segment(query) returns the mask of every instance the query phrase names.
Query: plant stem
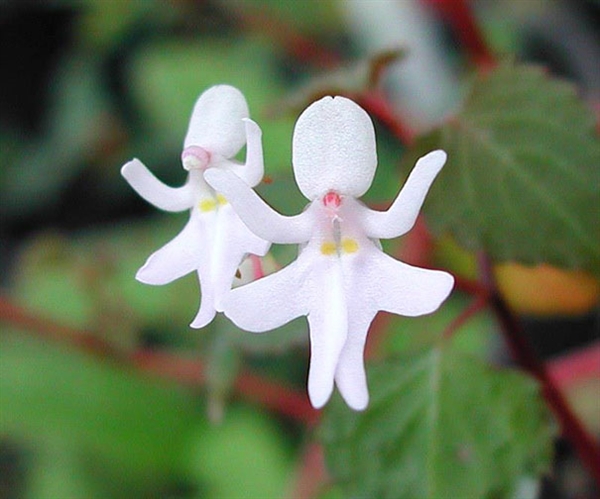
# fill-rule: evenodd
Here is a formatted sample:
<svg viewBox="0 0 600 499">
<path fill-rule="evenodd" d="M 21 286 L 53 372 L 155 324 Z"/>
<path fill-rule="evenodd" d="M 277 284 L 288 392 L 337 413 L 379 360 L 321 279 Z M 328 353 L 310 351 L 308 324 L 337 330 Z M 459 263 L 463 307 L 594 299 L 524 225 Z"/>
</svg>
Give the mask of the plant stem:
<svg viewBox="0 0 600 499">
<path fill-rule="evenodd" d="M 68 345 L 104 361 L 111 361 L 122 367 L 136 369 L 187 386 L 203 386 L 206 382 L 206 368 L 203 362 L 195 357 L 190 359 L 168 352 L 141 350 L 133 352 L 126 352 L 118 349 L 108 342 L 87 331 L 62 325 L 56 322 L 39 316 L 14 303 L 8 297 L 0 295 L 0 321 L 15 328 L 32 333 L 45 340 Z M 308 426 L 315 425 L 320 413 L 312 408 L 305 394 L 266 378 L 262 377 L 243 369 L 234 384 L 237 393 L 248 401 L 260 404 L 283 415 L 294 419 Z"/>
<path fill-rule="evenodd" d="M 299 467 L 291 495 L 292 499 L 309 499 L 318 497 L 318 494 L 328 479 L 326 471 L 325 461 L 323 449 L 319 443 L 311 441 L 307 443 L 302 455 Z"/>
<path fill-rule="evenodd" d="M 549 374 L 556 385 L 562 388 L 567 388 L 583 380 L 595 377 L 600 377 L 600 341 L 596 341 L 584 347 L 552 359 L 547 363 Z"/>
<path fill-rule="evenodd" d="M 252 7 L 250 3 L 243 4 L 239 2 L 221 2 L 222 6 L 240 25 L 246 31 L 262 35 L 267 34 L 278 46 L 283 47 L 285 51 L 298 61 L 303 63 L 307 63 L 318 67 L 331 69 L 339 65 L 341 58 L 337 52 L 319 43 L 312 37 L 305 35 L 295 27 L 267 9 L 260 7 Z"/>
<path fill-rule="evenodd" d="M 460 328 L 481 310 L 488 305 L 488 300 L 487 296 L 475 296 L 467 307 L 447 326 L 442 335 L 445 340 L 453 336 L 456 331 Z"/>
<path fill-rule="evenodd" d="M 424 0 L 440 12 L 453 30 L 455 35 L 470 58 L 475 65 L 482 69 L 486 69 L 494 66 L 496 62 L 496 58 L 485 39 L 477 21 L 472 12 L 467 0 Z"/>
<path fill-rule="evenodd" d="M 372 116 L 381 122 L 399 141 L 402 145 L 409 146 L 413 144 L 415 137 L 413 130 L 405 124 L 404 120 L 400 120 L 390 104 L 380 92 L 372 91 L 356 96 L 358 103 Z"/>
<path fill-rule="evenodd" d="M 563 435 L 573 446 L 582 461 L 600 488 L 600 449 L 593 436 L 588 433 L 574 413 L 560 391 L 555 384 L 545 365 L 538 357 L 526 336 L 521 324 L 508 307 L 496 288 L 489 260 L 483 256 L 482 263 L 484 278 L 490 289 L 489 303 L 501 327 L 501 331 L 507 345 L 515 361 L 524 369 L 537 379 L 541 386 L 543 395 L 548 405 L 555 415 L 560 425 Z"/>
</svg>

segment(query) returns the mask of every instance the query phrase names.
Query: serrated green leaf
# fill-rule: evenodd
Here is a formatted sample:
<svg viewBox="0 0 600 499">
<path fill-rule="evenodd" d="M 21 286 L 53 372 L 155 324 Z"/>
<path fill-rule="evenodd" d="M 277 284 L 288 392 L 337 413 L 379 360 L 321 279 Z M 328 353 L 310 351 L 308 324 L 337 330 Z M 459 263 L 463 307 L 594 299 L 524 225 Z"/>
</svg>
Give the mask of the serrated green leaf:
<svg viewBox="0 0 600 499">
<path fill-rule="evenodd" d="M 428 150 L 441 147 L 448 152 L 448 163 L 434 184 L 425 207 L 430 225 L 437 233 L 450 232 L 462 246 L 472 250 L 484 250 L 496 261 L 516 261 L 527 264 L 547 263 L 560 267 L 576 267 L 600 274 L 600 194 L 600 142 L 595 132 L 595 117 L 578 98 L 572 85 L 550 78 L 540 68 L 506 63 L 476 79 L 459 113 L 439 129 L 421 139 L 406 160 L 407 172 L 416 157 Z"/>
<path fill-rule="evenodd" d="M 409 498 L 472 497 L 508 497 L 523 476 L 537 476 L 549 466 L 551 454 L 551 426 L 536 385 L 531 380 L 516 372 L 492 370 L 480 361 L 445 345 L 417 355 L 403 357 L 369 369 L 371 403 L 364 413 L 351 412 L 338 397 L 328 407 L 320 433 L 325 446 L 327 462 L 333 477 L 344 489 L 347 497 Z"/>
</svg>

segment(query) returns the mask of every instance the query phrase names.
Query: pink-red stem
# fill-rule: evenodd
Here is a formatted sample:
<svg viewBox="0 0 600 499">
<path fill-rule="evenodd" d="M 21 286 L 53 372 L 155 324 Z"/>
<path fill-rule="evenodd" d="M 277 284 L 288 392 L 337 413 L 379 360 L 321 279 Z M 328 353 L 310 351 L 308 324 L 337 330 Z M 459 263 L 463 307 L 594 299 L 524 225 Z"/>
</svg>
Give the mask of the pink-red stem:
<svg viewBox="0 0 600 499">
<path fill-rule="evenodd" d="M 206 369 L 204 363 L 197 359 L 189 359 L 167 352 L 139 350 L 131 353 L 118 350 L 114 346 L 89 332 L 62 325 L 56 322 L 39 316 L 12 302 L 9 298 L 0 295 L 0 321 L 13 327 L 37 334 L 42 339 L 69 345 L 79 350 L 103 360 L 114 361 L 125 367 L 132 367 L 181 384 L 191 386 L 200 386 L 206 383 Z M 237 393 L 246 400 L 260 404 L 278 413 L 296 420 L 309 426 L 316 422 L 319 414 L 310 404 L 306 395 L 291 388 L 259 376 L 248 371 L 242 371 L 234 384 Z"/>
<path fill-rule="evenodd" d="M 438 11 L 443 18 L 447 21 L 461 45 L 472 61 L 476 66 L 484 70 L 494 66 L 496 62 L 496 58 L 489 46 L 472 12 L 468 0 L 422 0 L 426 3 L 429 4 Z"/>
<path fill-rule="evenodd" d="M 497 290 L 491 269 L 491 264 L 487 258 L 482 257 L 481 261 L 484 278 L 490 288 L 490 306 L 497 319 L 506 343 L 515 361 L 524 369 L 537 379 L 541 386 L 543 395 L 548 405 L 555 415 L 560 425 L 563 435 L 573 446 L 585 466 L 600 488 L 600 447 L 593 437 L 588 433 L 574 413 L 555 383 L 544 363 L 539 359 L 527 338 L 519 321 L 510 310 Z"/>
</svg>

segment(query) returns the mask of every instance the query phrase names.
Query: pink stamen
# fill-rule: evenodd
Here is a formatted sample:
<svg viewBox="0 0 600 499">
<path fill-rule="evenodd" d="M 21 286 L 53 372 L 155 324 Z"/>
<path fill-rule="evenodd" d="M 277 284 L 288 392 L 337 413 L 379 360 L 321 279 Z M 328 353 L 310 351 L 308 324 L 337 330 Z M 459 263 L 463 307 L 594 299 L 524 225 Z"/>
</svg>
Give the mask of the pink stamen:
<svg viewBox="0 0 600 499">
<path fill-rule="evenodd" d="M 323 198 L 323 205 L 329 208 L 338 208 L 340 205 L 342 200 L 340 196 L 335 192 L 333 191 L 328 191 Z"/>
<path fill-rule="evenodd" d="M 190 146 L 185 148 L 181 156 L 182 163 L 185 169 L 189 170 L 194 169 L 202 169 L 207 167 L 210 161 L 211 157 L 210 152 L 199 146 Z"/>
<path fill-rule="evenodd" d="M 263 268 L 261 259 L 257 255 L 251 254 L 249 256 L 252 264 L 253 274 L 253 278 L 256 280 L 261 278 L 265 276 L 265 273 Z"/>
</svg>

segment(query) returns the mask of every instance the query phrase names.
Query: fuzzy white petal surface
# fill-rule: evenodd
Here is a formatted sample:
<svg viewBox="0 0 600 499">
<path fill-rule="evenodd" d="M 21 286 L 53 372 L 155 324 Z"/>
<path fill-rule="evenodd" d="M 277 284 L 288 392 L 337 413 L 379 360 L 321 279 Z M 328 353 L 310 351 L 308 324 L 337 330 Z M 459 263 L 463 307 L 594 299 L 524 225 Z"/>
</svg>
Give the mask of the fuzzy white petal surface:
<svg viewBox="0 0 600 499">
<path fill-rule="evenodd" d="M 232 164 L 231 170 L 247 184 L 252 187 L 256 186 L 262 179 L 264 172 L 264 165 L 262 143 L 262 132 L 259 126 L 255 122 L 250 119 L 244 119 L 246 134 L 246 159 L 245 164 Z"/>
<path fill-rule="evenodd" d="M 136 279 L 146 284 L 157 285 L 163 285 L 173 281 L 197 269 L 200 261 L 207 258 L 206 249 L 202 246 L 201 231 L 201 222 L 197 220 L 190 220 L 179 234 L 164 246 L 152 254 L 136 274 Z"/>
<path fill-rule="evenodd" d="M 258 333 L 268 331 L 283 325 L 298 317 L 308 314 L 310 305 L 309 301 L 310 295 L 306 288 L 308 272 L 305 260 L 296 260 L 285 268 L 251 283 L 234 289 L 229 293 L 225 301 L 224 311 L 227 317 L 239 327 L 248 331 Z"/>
<path fill-rule="evenodd" d="M 211 269 L 207 261 L 203 261 L 198 268 L 197 272 L 200 290 L 200 303 L 199 310 L 190 325 L 190 327 L 197 329 L 203 328 L 211 322 L 216 315 L 217 311 L 215 304 L 215 297 L 216 291 L 214 282 L 211 278 Z"/>
<path fill-rule="evenodd" d="M 210 88 L 201 95 L 196 102 L 191 117 L 187 134 L 184 141 L 184 148 L 191 146 L 198 146 L 207 150 L 212 154 L 217 154 L 226 158 L 232 158 L 242 148 L 246 140 L 244 124 L 242 120 L 249 117 L 249 110 L 244 96 L 240 91 L 230 85 L 218 85 Z"/>
<path fill-rule="evenodd" d="M 397 237 L 407 232 L 413 227 L 421 209 L 426 196 L 434 180 L 446 162 L 447 154 L 442 150 L 436 150 L 420 158 L 417 162 L 406 182 L 393 204 L 386 212 L 380 212 L 366 209 L 362 209 L 362 223 L 368 236 L 374 238 L 392 238 Z"/>
<path fill-rule="evenodd" d="M 191 207 L 193 203 L 193 187 L 188 183 L 181 187 L 175 188 L 166 185 L 156 178 L 144 164 L 139 159 L 135 158 L 123 166 L 121 170 L 122 175 L 136 192 L 144 199 L 158 208 L 167 211 L 175 212 L 182 211 Z"/>
<path fill-rule="evenodd" d="M 312 405 L 316 408 L 321 408 L 327 403 L 333 390 L 334 378 L 340 354 L 346 341 L 348 328 L 348 311 L 344 289 L 344 280 L 342 268 L 337 258 L 324 258 L 314 263 L 311 275 L 312 304 L 308 319 L 310 331 L 310 345 L 311 351 L 308 381 L 308 392 Z"/>
<path fill-rule="evenodd" d="M 312 200 L 332 190 L 344 195 L 359 197 L 365 193 L 372 183 L 377 163 L 375 136 L 372 122 L 366 111 L 349 99 L 338 96 L 323 98 L 309 106 L 298 119 L 294 131 L 292 148 L 294 175 L 300 190 L 308 199 Z"/>
<path fill-rule="evenodd" d="M 216 235 L 212 249 L 212 278 L 215 290 L 215 306 L 218 311 L 223 311 L 224 301 L 230 291 L 236 272 L 246 255 L 250 253 L 260 256 L 264 256 L 270 247 L 270 243 L 253 234 L 242 221 L 231 206 L 227 204 L 219 209 L 217 223 L 218 231 Z"/>
<path fill-rule="evenodd" d="M 415 267 L 396 260 L 381 252 L 376 257 L 371 259 L 372 275 L 376 278 L 372 281 L 372 287 L 369 292 L 375 294 L 378 309 L 404 316 L 418 316 L 435 312 L 450 293 L 454 284 L 454 277 L 446 272 Z"/>
<path fill-rule="evenodd" d="M 240 217 L 250 230 L 263 239 L 276 243 L 303 243 L 310 238 L 312 231 L 312 224 L 310 218 L 304 213 L 291 217 L 283 216 L 276 212 L 261 199 L 247 184 L 233 173 L 215 168 L 211 168 L 205 172 L 204 177 L 209 184 L 217 191 L 223 194 L 232 205 Z"/>
<path fill-rule="evenodd" d="M 350 302 L 349 307 L 348 336 L 340 354 L 335 374 L 335 381 L 340 393 L 350 408 L 359 411 L 363 410 L 368 406 L 369 396 L 364 363 L 364 351 L 368 330 L 375 315 L 372 311 L 355 310 Z"/>
</svg>

